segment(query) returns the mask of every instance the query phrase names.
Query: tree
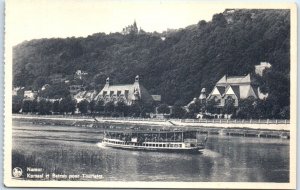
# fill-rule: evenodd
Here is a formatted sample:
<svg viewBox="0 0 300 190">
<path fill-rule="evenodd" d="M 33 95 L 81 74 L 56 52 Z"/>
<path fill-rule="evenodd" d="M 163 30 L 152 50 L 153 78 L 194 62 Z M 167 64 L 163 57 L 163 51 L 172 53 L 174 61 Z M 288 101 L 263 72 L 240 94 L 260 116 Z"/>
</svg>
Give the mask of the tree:
<svg viewBox="0 0 300 190">
<path fill-rule="evenodd" d="M 159 105 L 157 109 L 158 113 L 167 114 L 171 113 L 170 112 L 170 109 L 167 104 L 162 104 L 160 105 Z"/>
<path fill-rule="evenodd" d="M 23 99 L 19 96 L 13 96 L 12 101 L 12 113 L 18 113 L 22 108 L 22 103 Z"/>
<path fill-rule="evenodd" d="M 155 108 L 154 104 L 153 104 L 141 103 L 143 104 L 138 104 L 142 107 L 140 108 L 141 110 L 140 116 L 145 117 L 147 113 L 153 113 Z"/>
<path fill-rule="evenodd" d="M 288 106 L 283 107 L 280 111 L 280 115 L 282 119 L 290 119 L 290 107 Z"/>
<path fill-rule="evenodd" d="M 110 114 L 114 112 L 115 107 L 114 102 L 110 101 L 106 103 L 105 103 L 104 107 L 104 111 L 107 113 L 111 113 Z"/>
<path fill-rule="evenodd" d="M 89 107 L 92 114 L 96 111 L 96 101 L 95 100 L 91 100 L 93 101 L 89 102 Z"/>
<path fill-rule="evenodd" d="M 36 99 L 32 100 L 31 108 L 31 112 L 34 113 L 38 112 L 38 103 Z"/>
<path fill-rule="evenodd" d="M 31 104 L 32 106 L 32 101 L 28 100 L 24 100 L 22 106 L 22 112 L 27 113 L 27 112 L 31 112 L 31 106 L 32 108 Z"/>
<path fill-rule="evenodd" d="M 38 113 L 41 115 L 46 115 L 51 113 L 52 107 L 52 103 L 43 99 L 42 100 L 38 102 L 38 107 L 37 105 Z"/>
<path fill-rule="evenodd" d="M 227 98 L 226 101 L 226 102 L 223 108 L 223 112 L 226 114 L 233 114 L 235 112 L 235 108 L 234 103 L 235 100 L 231 98 Z"/>
<path fill-rule="evenodd" d="M 250 97 L 246 99 L 242 99 L 239 101 L 239 105 L 237 111 L 237 118 L 246 119 L 250 119 L 255 118 L 255 111 L 254 107 L 256 104 L 256 100 L 252 97 Z"/>
<path fill-rule="evenodd" d="M 115 107 L 115 111 L 120 114 L 124 116 L 126 116 L 128 113 L 128 106 L 122 101 L 118 101 Z"/>
<path fill-rule="evenodd" d="M 59 100 L 57 100 L 53 102 L 52 107 L 52 112 L 58 113 L 59 111 L 60 113 L 60 108 L 59 103 L 60 105 Z"/>
<path fill-rule="evenodd" d="M 99 100 L 96 104 L 95 111 L 99 113 L 104 111 L 104 101 L 103 100 Z"/>
<path fill-rule="evenodd" d="M 203 111 L 204 106 L 205 105 L 201 103 L 198 99 L 194 98 L 193 102 L 188 105 L 188 109 L 190 113 L 194 115 L 195 114 L 200 113 L 198 112 Z"/>
<path fill-rule="evenodd" d="M 181 118 L 179 119 L 184 118 L 185 114 L 186 114 L 186 110 L 177 104 L 176 103 L 173 107 L 173 112 L 172 117 L 177 118 Z"/>
<path fill-rule="evenodd" d="M 82 114 L 86 114 L 88 111 L 89 102 L 87 100 L 84 100 L 80 101 L 77 105 L 77 106 L 79 110 Z"/>
<path fill-rule="evenodd" d="M 24 113 L 29 112 L 33 113 L 37 112 L 37 101 L 35 100 L 24 100 L 22 106 L 22 112 L 26 112 Z"/>
<path fill-rule="evenodd" d="M 208 100 L 206 103 L 206 110 L 208 113 L 212 113 L 213 114 L 217 112 L 216 109 L 216 104 L 217 104 L 215 100 L 211 99 L 212 100 Z"/>
<path fill-rule="evenodd" d="M 66 84 L 62 83 L 56 83 L 58 84 L 54 84 L 50 86 L 44 90 L 40 92 L 40 96 L 44 98 L 61 98 L 66 97 L 70 95 L 70 92 L 68 90 L 68 86 Z"/>
<path fill-rule="evenodd" d="M 134 117 L 139 117 L 141 114 L 141 107 L 139 103 L 133 103 L 135 104 L 131 104 L 129 107 L 129 114 Z"/>
<path fill-rule="evenodd" d="M 86 70 L 89 74 L 85 81 L 88 85 L 103 86 L 107 75 L 113 75 L 116 82 L 125 83 L 132 82 L 132 78 L 138 73 L 142 74 L 144 79 L 143 84 L 150 92 L 161 94 L 164 102 L 169 105 L 174 105 L 175 102 L 181 102 L 183 106 L 194 97 L 199 95 L 199 87 L 205 87 L 210 91 L 221 77 L 226 74 L 231 75 L 243 75 L 247 73 L 253 73 L 255 65 L 262 61 L 270 62 L 273 66 L 266 73 L 264 81 L 265 87 L 260 86 L 262 90 L 266 89 L 270 96 L 275 96 L 277 104 L 282 108 L 289 105 L 290 87 L 290 10 L 264 10 L 243 9 L 235 10 L 229 15 L 222 13 L 214 16 L 211 22 L 200 21 L 198 25 L 192 25 L 182 29 L 167 31 L 161 34 L 156 32 L 133 35 L 123 35 L 119 33 L 99 33 L 83 38 L 53 39 L 45 39 L 29 41 L 14 46 L 13 51 L 14 57 L 13 82 L 15 87 L 20 86 L 27 88 L 40 86 L 41 82 L 55 86 L 52 81 L 53 75 L 63 73 L 62 79 L 71 75 L 79 68 Z M 67 85 L 61 84 L 61 86 L 49 91 L 42 97 L 53 96 L 62 97 L 66 96 L 64 92 L 68 93 Z M 129 30 L 137 31 L 137 27 L 132 26 Z M 99 68 L 105 69 L 99 73 Z"/>
<path fill-rule="evenodd" d="M 71 96 L 67 96 L 66 98 L 63 98 L 60 102 L 59 106 L 61 114 L 62 113 L 70 113 L 74 114 L 76 107 L 76 101 L 71 98 Z"/>
</svg>

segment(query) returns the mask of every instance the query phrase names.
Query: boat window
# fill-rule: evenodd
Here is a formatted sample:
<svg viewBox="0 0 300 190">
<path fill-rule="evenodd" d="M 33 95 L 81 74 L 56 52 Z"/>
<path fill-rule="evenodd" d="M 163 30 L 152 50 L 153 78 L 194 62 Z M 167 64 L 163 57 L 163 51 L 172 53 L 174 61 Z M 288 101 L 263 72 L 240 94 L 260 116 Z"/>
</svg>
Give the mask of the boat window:
<svg viewBox="0 0 300 190">
<path fill-rule="evenodd" d="M 182 147 L 182 144 L 179 144 L 179 147 Z"/>
<path fill-rule="evenodd" d="M 162 144 L 159 144 L 159 147 L 162 147 Z"/>
<path fill-rule="evenodd" d="M 173 144 L 170 144 L 170 147 L 173 147 Z"/>
<path fill-rule="evenodd" d="M 156 144 L 156 147 L 158 147 L 158 144 Z"/>
<path fill-rule="evenodd" d="M 168 144 L 165 146 L 169 147 L 171 145 Z"/>
<path fill-rule="evenodd" d="M 163 144 L 163 147 L 166 147 L 166 144 Z"/>
</svg>

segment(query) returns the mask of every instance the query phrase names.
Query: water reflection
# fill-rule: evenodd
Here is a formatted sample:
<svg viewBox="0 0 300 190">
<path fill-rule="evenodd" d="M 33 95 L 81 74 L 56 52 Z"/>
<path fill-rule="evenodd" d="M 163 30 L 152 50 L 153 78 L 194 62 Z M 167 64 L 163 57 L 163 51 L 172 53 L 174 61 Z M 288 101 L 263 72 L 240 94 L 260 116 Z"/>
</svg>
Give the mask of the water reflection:
<svg viewBox="0 0 300 190">
<path fill-rule="evenodd" d="M 246 182 L 289 182 L 289 141 L 280 139 L 271 139 L 217 136 L 210 136 L 207 145 L 207 149 L 200 155 L 188 154 L 164 153 L 121 150 L 103 147 L 99 142 L 102 137 L 101 129 L 95 129 L 75 127 L 47 126 L 33 125 L 29 123 L 22 123 L 14 122 L 13 131 L 13 167 L 40 167 L 44 168 L 46 172 L 53 172 L 59 174 L 100 174 L 104 176 L 104 180 L 131 181 L 179 181 L 212 182 L 233 182 L 237 181 Z"/>
</svg>

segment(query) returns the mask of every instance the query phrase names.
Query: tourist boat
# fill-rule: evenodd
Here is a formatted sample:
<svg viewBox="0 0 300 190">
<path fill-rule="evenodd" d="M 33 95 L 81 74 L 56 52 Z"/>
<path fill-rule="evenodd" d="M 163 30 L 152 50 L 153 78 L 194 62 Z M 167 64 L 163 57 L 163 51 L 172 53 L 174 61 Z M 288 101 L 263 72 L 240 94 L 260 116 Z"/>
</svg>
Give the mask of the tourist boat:
<svg viewBox="0 0 300 190">
<path fill-rule="evenodd" d="M 202 151 L 205 147 L 207 139 L 207 135 L 199 139 L 197 131 L 150 131 L 152 132 L 146 131 L 105 131 L 103 141 L 102 139 L 102 144 L 107 147 L 131 150 L 156 151 L 169 152 L 181 152 L 198 153 Z"/>
</svg>

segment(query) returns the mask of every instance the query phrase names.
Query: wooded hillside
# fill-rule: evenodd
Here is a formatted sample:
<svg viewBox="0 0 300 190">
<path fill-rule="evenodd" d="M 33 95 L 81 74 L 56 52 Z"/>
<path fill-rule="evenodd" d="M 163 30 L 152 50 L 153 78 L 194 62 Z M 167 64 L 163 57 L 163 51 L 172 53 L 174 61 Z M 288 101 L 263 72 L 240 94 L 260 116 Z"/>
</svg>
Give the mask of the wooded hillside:
<svg viewBox="0 0 300 190">
<path fill-rule="evenodd" d="M 290 10 L 234 10 L 214 15 L 211 22 L 202 21 L 182 29 L 160 33 L 149 33 L 142 30 L 138 31 L 134 30 L 126 34 L 122 33 L 113 33 L 109 34 L 99 33 L 83 38 L 51 39 L 42 39 L 27 41 L 15 46 L 13 50 L 13 86 L 24 86 L 28 88 L 37 89 L 50 82 L 50 76 L 54 74 L 61 74 L 65 76 L 72 75 L 79 69 L 89 73 L 84 83 L 91 89 L 95 88 L 99 90 L 103 87 L 106 77 L 110 77 L 112 83 L 133 83 L 135 75 L 140 75 L 141 83 L 148 89 L 151 94 L 161 94 L 163 101 L 171 105 L 175 103 L 185 105 L 195 97 L 199 96 L 201 88 L 205 87 L 209 93 L 214 85 L 224 74 L 233 75 L 244 75 L 248 73 L 254 73 L 254 66 L 263 61 L 270 62 L 272 67 L 262 80 L 257 80 L 264 90 L 270 92 L 274 99 L 280 107 L 289 105 L 290 59 Z"/>
</svg>

